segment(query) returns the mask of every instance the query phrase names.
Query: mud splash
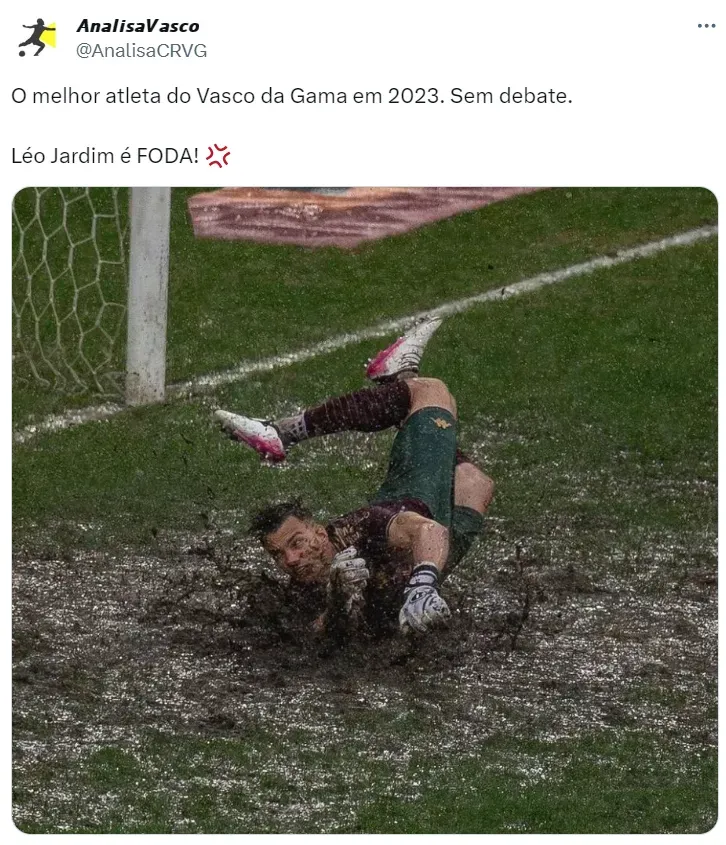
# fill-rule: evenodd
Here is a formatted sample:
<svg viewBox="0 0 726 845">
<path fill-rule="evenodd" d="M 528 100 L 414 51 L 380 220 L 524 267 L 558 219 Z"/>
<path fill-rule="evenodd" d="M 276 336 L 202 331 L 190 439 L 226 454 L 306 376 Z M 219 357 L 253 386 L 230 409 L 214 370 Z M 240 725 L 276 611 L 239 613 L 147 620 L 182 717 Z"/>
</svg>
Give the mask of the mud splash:
<svg viewBox="0 0 726 845">
<path fill-rule="evenodd" d="M 412 793 L 404 775 L 407 744 L 390 747 L 386 739 L 350 723 L 350 713 L 369 712 L 394 723 L 412 716 L 432 727 L 430 778 L 473 753 L 482 740 L 504 733 L 551 740 L 605 730 L 622 734 L 643 729 L 692 749 L 716 746 L 715 683 L 717 660 L 716 558 L 711 537 L 654 537 L 638 541 L 638 564 L 629 575 L 613 575 L 609 561 L 623 561 L 633 552 L 626 538 L 600 537 L 586 544 L 564 531 L 542 549 L 527 549 L 507 533 L 507 525 L 493 521 L 490 536 L 446 583 L 445 590 L 454 614 L 451 630 L 420 643 L 398 637 L 322 644 L 306 635 L 314 605 L 299 611 L 299 598 L 250 543 L 235 541 L 228 531 L 162 541 L 156 556 L 89 552 L 58 555 L 17 548 L 14 567 L 14 699 L 15 779 L 32 791 L 40 763 L 82 761 L 109 744 L 139 749 L 149 731 L 171 736 L 240 738 L 253 725 L 272 731 L 292 749 L 287 765 L 295 765 L 296 749 L 358 743 L 369 760 L 392 760 L 402 773 L 385 787 L 391 795 Z M 38 819 L 71 800 L 64 787 L 44 788 L 42 807 L 19 806 L 15 821 Z M 305 810 L 285 808 L 283 815 L 299 826 L 304 815 L 334 830 L 328 806 L 310 801 Z M 325 789 L 320 771 L 296 774 L 314 791 Z M 536 778 L 541 765 L 521 760 L 524 780 Z M 353 810 L 343 804 L 335 808 L 337 823 Z M 239 770 L 219 778 L 240 779 Z"/>
</svg>

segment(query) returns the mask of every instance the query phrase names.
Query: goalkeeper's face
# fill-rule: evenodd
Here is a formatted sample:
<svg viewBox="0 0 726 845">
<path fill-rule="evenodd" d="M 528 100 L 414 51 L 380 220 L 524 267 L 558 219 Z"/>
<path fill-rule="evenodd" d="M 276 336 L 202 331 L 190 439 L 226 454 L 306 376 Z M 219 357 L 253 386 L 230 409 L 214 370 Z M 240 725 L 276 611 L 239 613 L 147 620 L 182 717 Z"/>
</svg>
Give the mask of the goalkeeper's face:
<svg viewBox="0 0 726 845">
<path fill-rule="evenodd" d="M 264 538 L 264 547 L 280 567 L 298 583 L 312 584 L 325 582 L 334 554 L 334 549 L 328 538 L 325 527 L 320 524 L 290 516 L 279 527 Z"/>
</svg>

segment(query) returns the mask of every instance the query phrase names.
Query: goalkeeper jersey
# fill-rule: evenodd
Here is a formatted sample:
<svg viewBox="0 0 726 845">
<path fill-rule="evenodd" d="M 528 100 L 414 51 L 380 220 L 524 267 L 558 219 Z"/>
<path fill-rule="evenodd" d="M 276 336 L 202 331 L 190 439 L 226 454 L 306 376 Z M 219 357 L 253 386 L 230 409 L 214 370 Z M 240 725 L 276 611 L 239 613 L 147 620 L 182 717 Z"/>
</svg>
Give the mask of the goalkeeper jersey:
<svg viewBox="0 0 726 845">
<path fill-rule="evenodd" d="M 431 515 L 428 507 L 419 499 L 407 498 L 388 502 L 381 502 L 358 509 L 333 520 L 327 526 L 328 537 L 338 553 L 351 546 L 356 548 L 360 556 L 366 560 L 370 573 L 368 588 L 369 593 L 385 592 L 397 594 L 404 589 L 410 575 L 413 561 L 409 552 L 393 549 L 388 544 L 387 533 L 390 521 L 401 512 L 411 511 L 430 519 Z"/>
</svg>

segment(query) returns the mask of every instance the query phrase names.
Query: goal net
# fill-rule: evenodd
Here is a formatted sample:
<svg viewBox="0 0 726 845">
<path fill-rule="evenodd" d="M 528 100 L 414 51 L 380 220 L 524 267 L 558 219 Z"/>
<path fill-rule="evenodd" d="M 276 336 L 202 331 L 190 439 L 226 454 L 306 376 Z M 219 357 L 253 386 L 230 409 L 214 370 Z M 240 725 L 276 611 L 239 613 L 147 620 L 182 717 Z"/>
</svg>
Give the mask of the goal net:
<svg viewBox="0 0 726 845">
<path fill-rule="evenodd" d="M 123 391 L 123 363 L 127 306 L 129 206 L 127 188 L 26 188 L 14 197 L 12 209 L 13 257 L 12 280 L 13 322 L 13 386 L 52 388 L 63 392 L 117 395 Z"/>
<path fill-rule="evenodd" d="M 71 394 L 85 393 L 108 396 L 124 395 L 131 406 L 165 399 L 167 298 L 171 192 L 169 188 L 141 187 L 129 189 L 113 188 L 28 188 L 18 193 L 13 202 L 13 386 L 48 388 Z"/>
</svg>

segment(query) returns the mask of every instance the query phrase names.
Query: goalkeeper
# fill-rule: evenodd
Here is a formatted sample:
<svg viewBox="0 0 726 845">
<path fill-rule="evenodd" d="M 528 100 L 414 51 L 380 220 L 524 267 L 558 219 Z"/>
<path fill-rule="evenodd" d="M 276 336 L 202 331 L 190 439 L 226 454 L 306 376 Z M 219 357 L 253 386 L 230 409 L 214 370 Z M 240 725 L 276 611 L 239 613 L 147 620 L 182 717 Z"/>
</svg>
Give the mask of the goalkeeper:
<svg viewBox="0 0 726 845">
<path fill-rule="evenodd" d="M 295 416 L 268 422 L 223 411 L 214 413 L 228 437 L 254 448 L 266 461 L 282 462 L 290 446 L 309 438 L 351 430 L 371 432 L 398 426 L 386 479 L 368 505 L 331 521 L 327 526 L 317 522 L 298 501 L 265 507 L 253 520 L 250 532 L 260 539 L 264 548 L 297 585 L 326 589 L 326 609 L 315 625 L 319 631 L 343 624 L 348 628 L 379 627 L 382 619 L 396 619 L 404 634 L 423 634 L 446 625 L 451 614 L 439 591 L 442 576 L 458 563 L 482 530 L 484 515 L 493 496 L 493 482 L 456 448 L 456 403 L 443 381 L 417 376 L 424 348 L 442 320 L 425 319 L 368 363 L 367 375 L 377 386 L 326 401 Z"/>
</svg>

